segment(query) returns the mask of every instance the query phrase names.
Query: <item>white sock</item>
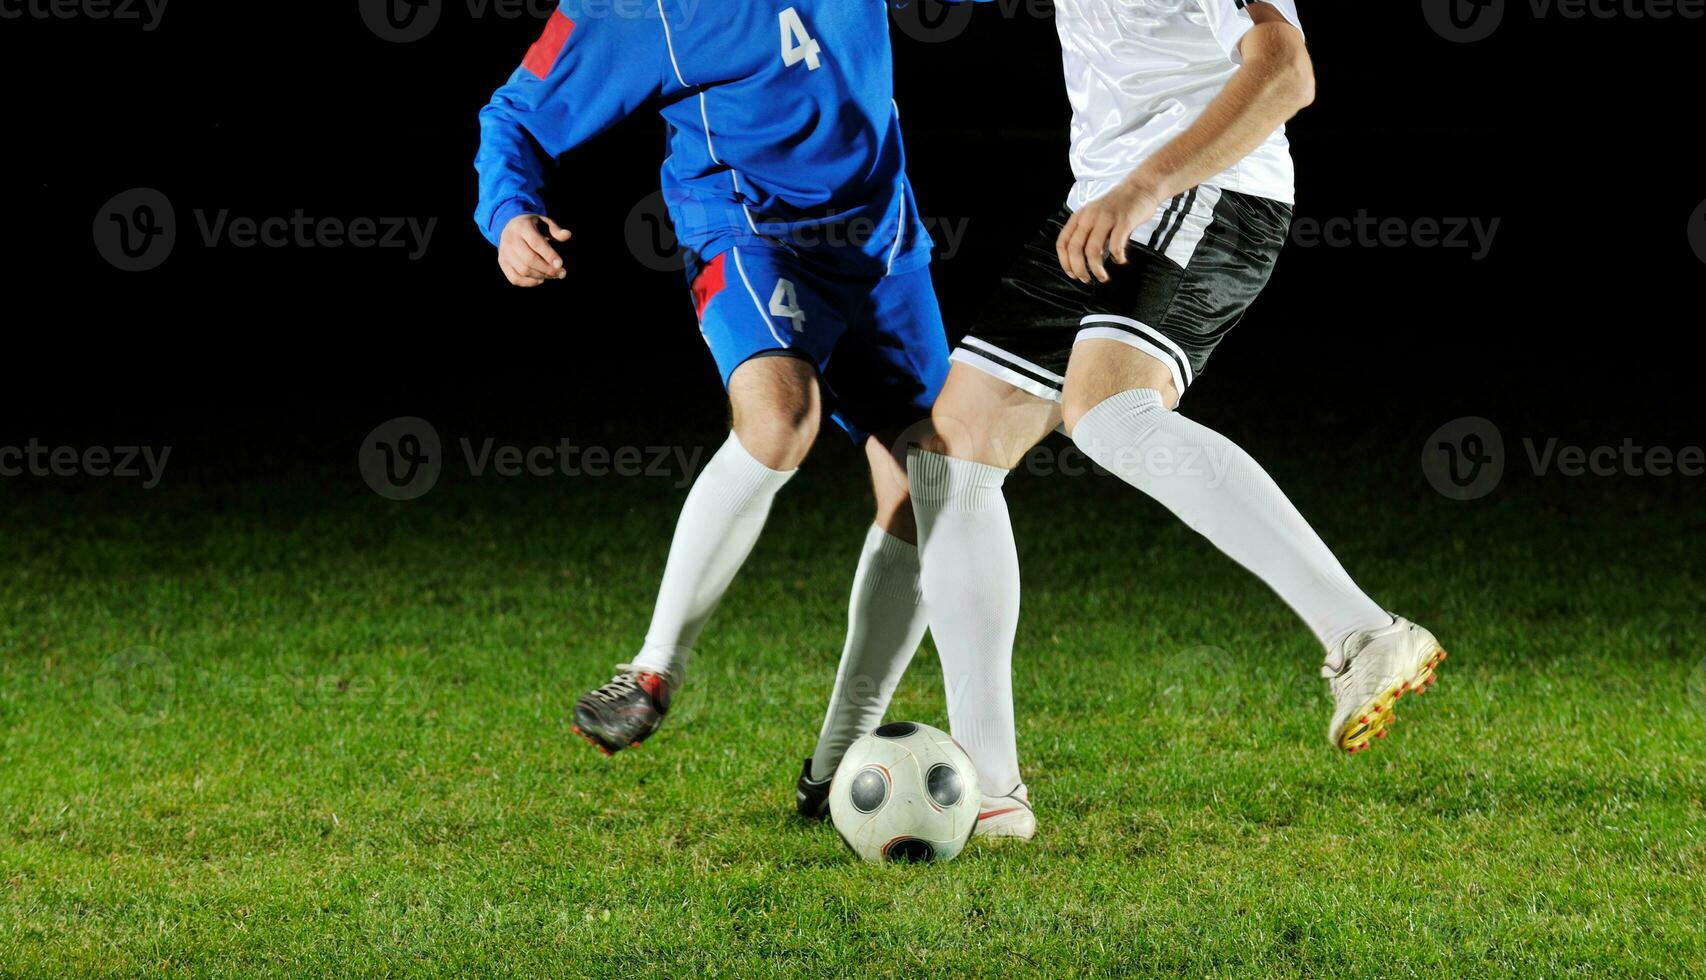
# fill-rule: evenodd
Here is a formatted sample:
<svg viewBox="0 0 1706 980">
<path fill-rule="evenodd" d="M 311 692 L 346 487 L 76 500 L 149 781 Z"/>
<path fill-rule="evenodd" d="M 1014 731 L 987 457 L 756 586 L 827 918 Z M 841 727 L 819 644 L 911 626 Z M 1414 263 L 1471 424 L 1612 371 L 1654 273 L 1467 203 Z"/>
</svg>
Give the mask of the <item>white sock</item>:
<svg viewBox="0 0 1706 980">
<path fill-rule="evenodd" d="M 903 674 L 923 638 L 927 625 L 919 584 L 920 567 L 917 547 L 873 525 L 866 537 L 854 579 L 850 601 L 846 642 L 828 709 L 813 758 L 811 778 L 827 779 L 835 770 L 852 741 L 878 726 Z"/>
<path fill-rule="evenodd" d="M 907 462 L 914 508 L 919 523 L 923 591 L 929 611 L 930 626 L 942 663 L 952 734 L 977 766 L 984 795 L 1009 795 L 1020 782 L 1012 695 L 1011 662 L 1020 604 L 1020 583 L 1017 550 L 1002 489 L 1007 472 L 999 468 L 913 449 Z"/>
<path fill-rule="evenodd" d="M 1366 596 L 1266 472 L 1250 456 L 1224 436 L 1163 408 L 1159 392 L 1138 388 L 1111 396 L 1083 416 L 1072 433 L 1075 443 L 1095 462 L 1167 507 L 1184 522 L 1271 587 L 1305 622 L 1329 652 L 1353 631 L 1389 625 L 1392 617 Z"/>
<path fill-rule="evenodd" d="M 674 682 L 680 685 L 688 658 L 705 623 L 751 551 L 762 530 L 776 493 L 797 471 L 775 471 L 754 460 L 733 432 L 695 481 L 680 514 L 644 647 L 632 663 L 638 669 L 669 674 Z"/>
</svg>

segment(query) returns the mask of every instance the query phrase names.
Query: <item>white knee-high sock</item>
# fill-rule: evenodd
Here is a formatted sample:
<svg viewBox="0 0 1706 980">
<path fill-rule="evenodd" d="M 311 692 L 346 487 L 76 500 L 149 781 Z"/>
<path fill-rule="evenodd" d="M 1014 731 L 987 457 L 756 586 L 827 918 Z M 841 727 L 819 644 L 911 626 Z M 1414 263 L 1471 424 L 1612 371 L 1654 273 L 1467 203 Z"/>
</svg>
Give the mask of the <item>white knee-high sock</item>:
<svg viewBox="0 0 1706 980">
<path fill-rule="evenodd" d="M 1270 586 L 1306 623 L 1329 652 L 1353 631 L 1389 625 L 1391 617 L 1359 589 L 1331 552 L 1271 478 L 1249 455 L 1221 434 L 1163 408 L 1160 393 L 1146 388 L 1115 394 L 1084 415 L 1072 433 L 1075 443 L 1095 462 L 1161 503 L 1198 533 Z"/>
<path fill-rule="evenodd" d="M 645 645 L 633 662 L 638 669 L 668 674 L 680 684 L 690 652 L 707 620 L 756 543 L 777 492 L 797 471 L 775 471 L 761 464 L 747 452 L 733 432 L 695 481 L 679 517 Z"/>
<path fill-rule="evenodd" d="M 813 758 L 811 778 L 827 779 L 835 770 L 852 741 L 878 726 L 905 670 L 921 642 L 927 626 L 919 581 L 920 567 L 917 547 L 873 525 L 866 537 L 855 575 L 850 599 L 846 641 L 828 709 Z"/>
<path fill-rule="evenodd" d="M 941 659 L 952 733 L 978 769 L 985 796 L 1010 795 L 1020 784 L 1010 667 L 1020 606 L 1020 581 L 1017 551 L 1002 487 L 1008 472 L 999 468 L 915 449 L 909 456 L 908 467 L 915 513 L 919 523 L 923 590 L 932 632 Z"/>
</svg>

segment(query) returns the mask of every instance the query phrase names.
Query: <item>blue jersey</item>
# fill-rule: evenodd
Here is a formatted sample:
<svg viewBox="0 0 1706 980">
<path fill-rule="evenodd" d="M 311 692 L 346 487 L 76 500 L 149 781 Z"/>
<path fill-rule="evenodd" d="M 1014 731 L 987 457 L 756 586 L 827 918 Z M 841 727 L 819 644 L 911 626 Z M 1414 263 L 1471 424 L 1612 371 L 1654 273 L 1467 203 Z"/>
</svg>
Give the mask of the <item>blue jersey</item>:
<svg viewBox="0 0 1706 980">
<path fill-rule="evenodd" d="M 545 213 L 541 195 L 549 163 L 631 114 L 653 106 L 669 124 L 668 156 L 662 167 L 662 188 L 680 242 L 706 260 L 736 245 L 779 247 L 847 274 L 885 276 L 911 271 L 928 264 L 931 245 L 905 174 L 905 157 L 894 97 L 885 0 L 564 0 L 526 59 L 481 113 L 480 198 L 476 219 L 486 237 L 496 243 L 508 221 L 522 213 Z"/>
</svg>

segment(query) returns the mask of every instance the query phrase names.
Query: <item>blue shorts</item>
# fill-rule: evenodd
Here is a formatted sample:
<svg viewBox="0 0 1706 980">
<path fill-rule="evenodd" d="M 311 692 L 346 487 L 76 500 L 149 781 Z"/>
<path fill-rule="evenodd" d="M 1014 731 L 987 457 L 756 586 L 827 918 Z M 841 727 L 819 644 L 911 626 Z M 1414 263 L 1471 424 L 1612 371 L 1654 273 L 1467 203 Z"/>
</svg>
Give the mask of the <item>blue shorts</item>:
<svg viewBox="0 0 1706 980">
<path fill-rule="evenodd" d="M 781 249 L 736 245 L 706 261 L 690 254 L 687 271 L 703 336 L 717 364 L 725 387 L 738 366 L 757 356 L 787 355 L 803 358 L 816 366 L 831 417 L 858 444 L 870 435 L 895 432 L 927 417 L 949 371 L 949 349 L 928 266 L 910 272 L 883 278 L 843 275 Z"/>
</svg>

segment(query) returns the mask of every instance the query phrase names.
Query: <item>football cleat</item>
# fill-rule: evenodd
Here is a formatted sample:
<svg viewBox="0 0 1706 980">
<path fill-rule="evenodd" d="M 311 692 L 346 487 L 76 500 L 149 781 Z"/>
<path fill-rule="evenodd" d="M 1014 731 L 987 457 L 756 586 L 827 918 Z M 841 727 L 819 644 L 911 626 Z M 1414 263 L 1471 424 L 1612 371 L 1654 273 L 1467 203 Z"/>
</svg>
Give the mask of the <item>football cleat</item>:
<svg viewBox="0 0 1706 980">
<path fill-rule="evenodd" d="M 1435 683 L 1435 670 L 1447 655 L 1432 633 L 1402 618 L 1396 617 L 1390 626 L 1351 634 L 1329 657 L 1322 670 L 1336 704 L 1327 735 L 1334 746 L 1352 754 L 1368 749 L 1375 739 L 1384 738 L 1395 720 L 1394 707 L 1405 693 L 1421 693 Z"/>
<path fill-rule="evenodd" d="M 806 758 L 796 788 L 796 807 L 801 816 L 810 820 L 826 819 L 829 814 L 829 793 L 832 777 L 816 780 L 811 779 L 812 758 Z"/>
<path fill-rule="evenodd" d="M 1008 838 L 1028 840 L 1035 836 L 1037 828 L 1037 822 L 1028 800 L 1028 788 L 1021 783 L 1012 793 L 1002 796 L 984 796 L 981 802 L 981 809 L 973 837 L 982 838 Z"/>
<path fill-rule="evenodd" d="M 627 747 L 636 747 L 660 727 L 670 705 L 674 685 L 664 673 L 641 670 L 630 664 L 621 664 L 612 680 L 579 699 L 575 707 L 573 730 L 608 756 Z"/>
</svg>

